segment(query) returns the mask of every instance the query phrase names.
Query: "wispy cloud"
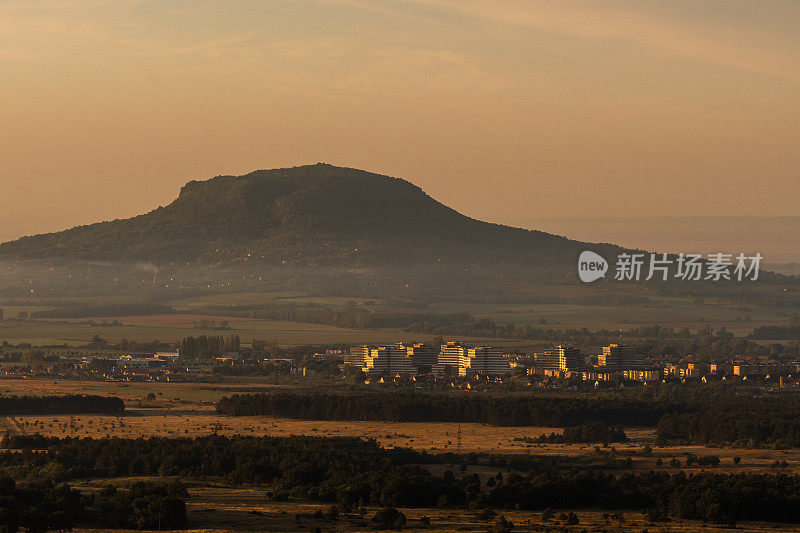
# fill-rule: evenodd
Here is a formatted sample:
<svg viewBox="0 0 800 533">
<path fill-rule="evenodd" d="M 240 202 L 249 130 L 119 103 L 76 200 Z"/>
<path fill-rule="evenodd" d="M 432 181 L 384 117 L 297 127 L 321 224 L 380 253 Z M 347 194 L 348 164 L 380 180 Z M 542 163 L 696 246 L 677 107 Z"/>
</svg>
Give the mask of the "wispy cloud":
<svg viewBox="0 0 800 533">
<path fill-rule="evenodd" d="M 587 39 L 615 40 L 646 47 L 666 56 L 687 58 L 783 79 L 800 84 L 800 11 L 795 32 L 782 34 L 748 25 L 746 18 L 740 25 L 710 21 L 702 24 L 692 18 L 691 4 L 683 4 L 685 16 L 664 17 L 664 9 L 646 9 L 656 4 L 642 1 L 618 1 L 594 2 L 574 0 L 494 0 L 490 3 L 460 0 L 405 0 L 403 4 L 424 6 L 449 11 L 488 22 Z M 681 14 L 681 3 L 673 3 L 671 12 Z M 768 9 L 767 4 L 753 3 L 761 9 Z"/>
<path fill-rule="evenodd" d="M 661 56 L 711 64 L 800 84 L 800 30 L 786 33 L 748 23 L 746 18 L 727 17 L 724 22 L 695 16 L 690 3 L 675 2 L 669 6 L 647 0 L 605 0 L 601 3 L 587 0 L 295 0 L 176 2 L 164 3 L 150 0 L 12 0 L 0 3 L 0 59 L 23 60 L 38 57 L 57 57 L 64 49 L 74 54 L 77 48 L 103 47 L 99 57 L 124 59 L 128 53 L 151 59 L 185 57 L 188 65 L 226 61 L 249 72 L 269 71 L 270 75 L 314 87 L 326 86 L 357 91 L 385 90 L 389 94 L 417 95 L 429 91 L 488 93 L 528 82 L 533 73 L 503 71 L 502 59 L 469 46 L 468 32 L 482 30 L 498 41 L 525 39 L 525 32 L 573 37 L 577 40 L 619 42 L 622 46 L 641 47 Z M 363 11 L 378 16 L 393 39 L 382 39 L 379 28 L 365 28 L 361 34 L 357 16 L 337 35 L 327 30 L 315 34 L 323 25 L 321 7 Z M 265 18 L 268 5 L 294 10 L 297 36 L 278 35 L 262 29 L 245 15 L 248 11 Z M 238 17 L 229 17 L 226 24 L 213 24 L 216 17 L 238 8 Z M 315 22 L 308 28 L 305 20 Z"/>
<path fill-rule="evenodd" d="M 421 93 L 442 95 L 486 94 L 505 89 L 515 84 L 514 80 L 504 75 L 491 71 L 475 57 L 448 49 L 411 48 L 384 48 L 375 50 L 370 53 L 369 67 L 342 78 L 341 83 L 343 90 L 356 91 L 372 87 L 379 88 L 384 94 L 396 97 L 417 98 Z"/>
<path fill-rule="evenodd" d="M 484 93 L 504 88 L 513 82 L 510 78 L 493 72 L 485 60 L 434 40 L 423 43 L 412 37 L 421 24 L 433 27 L 439 25 L 412 11 L 398 11 L 395 5 L 355 0 L 276 0 L 238 4 L 253 10 L 253 19 L 269 20 L 269 6 L 281 5 L 302 15 L 292 21 L 296 26 L 296 37 L 291 30 L 279 32 L 265 30 L 241 13 L 227 19 L 226 24 L 213 24 L 214 19 L 230 13 L 231 3 L 214 0 L 198 5 L 180 2 L 165 5 L 151 0 L 86 0 L 42 0 L 29 2 L 13 1 L 0 4 L 0 59 L 24 61 L 32 59 L 74 61 L 85 52 L 101 62 L 137 64 L 168 75 L 167 65 L 179 65 L 180 70 L 212 74 L 219 68 L 232 69 L 258 80 L 267 78 L 276 86 L 310 95 L 329 94 L 333 91 L 357 95 L 372 94 L 413 99 L 430 92 L 457 93 Z M 322 25 L 310 30 L 305 20 L 318 22 L 322 12 L 313 10 L 323 4 L 368 11 L 382 15 L 384 20 L 413 21 L 411 36 L 393 39 L 362 35 L 354 18 L 353 26 L 336 35 Z"/>
</svg>

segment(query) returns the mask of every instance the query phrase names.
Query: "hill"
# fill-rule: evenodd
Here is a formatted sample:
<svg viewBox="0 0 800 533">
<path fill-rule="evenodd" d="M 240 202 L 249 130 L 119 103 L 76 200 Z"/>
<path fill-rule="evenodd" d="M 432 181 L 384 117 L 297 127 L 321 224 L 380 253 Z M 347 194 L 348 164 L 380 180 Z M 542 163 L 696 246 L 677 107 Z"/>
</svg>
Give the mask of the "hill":
<svg viewBox="0 0 800 533">
<path fill-rule="evenodd" d="M 769 305 L 794 305 L 796 280 L 763 272 L 757 284 L 698 282 L 635 283 L 615 282 L 612 275 L 588 286 L 577 279 L 577 257 L 588 247 L 611 260 L 624 249 L 608 244 L 589 244 L 541 231 L 522 229 L 472 219 L 442 204 L 408 181 L 349 168 L 321 164 L 259 171 L 241 176 L 222 176 L 187 183 L 173 202 L 140 216 L 72 228 L 65 231 L 22 238 L 0 245 L 0 297 L 34 299 L 61 305 L 62 298 L 124 296 L 119 302 L 161 305 L 209 293 L 240 294 L 286 293 L 325 297 L 380 299 L 389 309 L 454 302 L 498 304 L 539 304 L 623 306 L 646 305 L 658 296 L 692 299 L 710 297 Z M 75 308 L 52 316 L 77 316 Z"/>
<path fill-rule="evenodd" d="M 585 245 L 559 236 L 479 221 L 461 214 L 435 200 L 409 181 L 354 169 L 318 164 L 291 168 L 257 171 L 241 176 L 220 176 L 204 181 L 189 181 L 171 204 L 136 217 L 76 227 L 62 232 L 26 237 L 0 245 L 0 259 L 58 262 L 81 260 L 116 262 L 148 262 L 160 266 L 194 264 L 229 266 L 238 264 L 295 265 L 354 267 L 445 264 L 503 267 L 539 274 L 563 276 L 573 272 L 576 257 Z"/>
</svg>

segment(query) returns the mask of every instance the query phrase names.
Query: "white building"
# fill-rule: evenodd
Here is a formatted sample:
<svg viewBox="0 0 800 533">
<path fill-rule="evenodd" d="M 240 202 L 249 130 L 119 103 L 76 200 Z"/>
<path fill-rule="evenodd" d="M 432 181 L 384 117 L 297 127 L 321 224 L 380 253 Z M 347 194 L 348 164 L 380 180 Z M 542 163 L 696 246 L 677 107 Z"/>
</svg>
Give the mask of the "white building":
<svg viewBox="0 0 800 533">
<path fill-rule="evenodd" d="M 585 365 L 585 360 L 579 349 L 572 346 L 564 345 L 557 345 L 552 348 L 546 350 L 542 353 L 535 356 L 535 366 L 537 370 L 554 370 L 567 371 L 582 370 Z"/>
<path fill-rule="evenodd" d="M 459 366 L 459 375 L 464 376 L 471 374 L 503 375 L 509 373 L 511 370 L 509 359 L 499 349 L 490 347 L 476 347 L 467 349 L 465 353 L 460 357 Z"/>
<path fill-rule="evenodd" d="M 421 343 L 414 343 L 409 345 L 407 343 L 406 347 L 408 355 L 412 358 L 414 364 L 418 370 L 422 367 L 429 369 L 438 362 L 439 349 L 429 344 Z"/>
<path fill-rule="evenodd" d="M 467 347 L 460 343 L 451 341 L 446 344 L 441 346 L 436 363 L 432 368 L 432 372 L 438 374 L 443 374 L 448 367 L 456 370 L 460 367 L 461 359 L 466 354 Z"/>
<path fill-rule="evenodd" d="M 176 362 L 179 358 L 179 354 L 176 350 L 176 352 L 160 352 L 156 353 L 154 357 L 158 359 L 166 360 L 172 362 Z"/>
<path fill-rule="evenodd" d="M 449 342 L 441 347 L 437 364 L 431 368 L 434 373 L 441 374 L 445 372 L 448 367 L 452 368 L 461 376 L 472 374 L 479 374 L 502 375 L 511 372 L 510 360 L 499 349 L 490 347 L 477 347 L 471 348 L 456 342 Z"/>
<path fill-rule="evenodd" d="M 640 369 L 644 368 L 644 356 L 639 354 L 628 346 L 623 344 L 611 344 L 608 346 L 603 347 L 603 352 L 598 355 L 598 365 L 609 370 Z"/>
<path fill-rule="evenodd" d="M 406 346 L 402 344 L 395 344 L 393 345 L 383 346 L 371 348 L 365 359 L 363 369 L 366 373 L 380 372 L 410 374 L 417 373 L 417 368 Z"/>
<path fill-rule="evenodd" d="M 362 367 L 366 364 L 367 357 L 369 357 L 372 346 L 366 345 L 359 345 L 357 346 L 351 346 L 349 350 L 349 354 L 344 356 L 344 363 L 347 365 Z"/>
</svg>

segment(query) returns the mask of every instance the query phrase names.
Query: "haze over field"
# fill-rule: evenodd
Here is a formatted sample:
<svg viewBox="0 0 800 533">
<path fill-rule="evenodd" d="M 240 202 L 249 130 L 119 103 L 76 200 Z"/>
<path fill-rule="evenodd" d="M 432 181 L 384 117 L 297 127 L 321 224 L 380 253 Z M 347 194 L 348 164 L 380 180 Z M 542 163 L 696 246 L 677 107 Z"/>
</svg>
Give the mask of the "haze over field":
<svg viewBox="0 0 800 533">
<path fill-rule="evenodd" d="M 3 73 L 0 122 L 0 158 L 2 165 L 0 240 L 134 215 L 169 202 L 188 179 L 321 161 L 409 178 L 440 201 L 472 217 L 493 221 L 539 217 L 799 215 L 795 200 L 800 194 L 798 135 L 800 131 L 800 4 L 794 0 L 674 2 L 608 0 L 600 4 L 586 0 L 464 2 L 459 0 L 265 0 L 220 1 L 90 0 L 9 1 L 0 3 L 0 67 Z"/>
<path fill-rule="evenodd" d="M 743 253 L 750 254 L 761 253 L 772 270 L 791 269 L 797 266 L 781 265 L 787 263 L 800 263 L 800 217 L 763 217 L 757 216 L 699 217 L 645 217 L 591 218 L 533 218 L 501 221 L 511 225 L 536 229 L 582 241 L 595 242 L 611 242 L 625 247 L 676 253 Z"/>
</svg>

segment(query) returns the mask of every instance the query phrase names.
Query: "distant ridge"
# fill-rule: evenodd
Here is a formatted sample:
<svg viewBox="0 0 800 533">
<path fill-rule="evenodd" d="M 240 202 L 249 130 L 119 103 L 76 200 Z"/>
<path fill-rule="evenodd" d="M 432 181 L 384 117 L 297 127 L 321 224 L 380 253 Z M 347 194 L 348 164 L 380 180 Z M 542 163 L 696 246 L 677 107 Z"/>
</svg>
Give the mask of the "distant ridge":
<svg viewBox="0 0 800 533">
<path fill-rule="evenodd" d="M 158 265 L 185 264 L 233 265 L 241 263 L 328 265 L 340 267 L 426 264 L 503 266 L 562 275 L 574 270 L 574 260 L 585 245 L 556 235 L 479 221 L 461 214 L 428 196 L 422 189 L 405 180 L 354 169 L 321 164 L 258 171 L 241 176 L 219 176 L 203 181 L 189 181 L 171 204 L 136 217 L 80 226 L 65 231 L 26 237 L 0 245 L 0 258 L 20 260 L 70 261 L 74 260 L 148 262 Z"/>
<path fill-rule="evenodd" d="M 800 262 L 800 217 L 739 215 L 731 216 L 588 218 L 532 218 L 524 220 L 508 220 L 511 224 L 523 227 L 530 227 L 567 236 L 574 239 L 590 241 L 605 240 L 625 246 L 676 253 L 712 253 L 716 252 L 762 254 L 768 264 Z"/>
</svg>

